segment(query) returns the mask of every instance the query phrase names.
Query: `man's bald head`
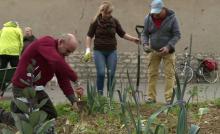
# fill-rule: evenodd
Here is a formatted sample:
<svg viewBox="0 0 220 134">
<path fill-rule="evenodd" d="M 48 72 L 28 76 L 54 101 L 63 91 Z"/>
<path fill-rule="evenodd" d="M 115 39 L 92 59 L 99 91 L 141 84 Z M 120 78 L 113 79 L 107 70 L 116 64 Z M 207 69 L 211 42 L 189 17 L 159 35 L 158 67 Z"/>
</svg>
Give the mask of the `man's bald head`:
<svg viewBox="0 0 220 134">
<path fill-rule="evenodd" d="M 75 51 L 78 45 L 78 42 L 76 38 L 73 34 L 67 33 L 69 34 L 63 34 L 59 40 L 58 45 L 58 49 L 59 53 L 63 55 L 63 56 L 67 56 L 71 53 Z"/>
</svg>

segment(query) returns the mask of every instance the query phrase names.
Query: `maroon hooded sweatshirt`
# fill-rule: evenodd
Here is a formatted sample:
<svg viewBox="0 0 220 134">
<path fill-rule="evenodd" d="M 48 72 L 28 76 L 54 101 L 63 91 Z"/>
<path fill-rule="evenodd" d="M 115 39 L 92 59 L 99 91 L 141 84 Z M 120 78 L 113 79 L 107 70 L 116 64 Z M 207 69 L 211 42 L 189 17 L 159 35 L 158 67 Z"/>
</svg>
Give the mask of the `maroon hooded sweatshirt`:
<svg viewBox="0 0 220 134">
<path fill-rule="evenodd" d="M 20 79 L 26 80 L 30 78 L 27 75 L 27 69 L 28 65 L 32 63 L 32 59 L 36 60 L 35 73 L 33 74 L 37 75 L 40 71 L 41 73 L 41 79 L 34 83 L 35 86 L 40 86 L 38 85 L 44 86 L 52 79 L 54 75 L 56 75 L 60 88 L 61 88 L 66 96 L 71 95 L 74 93 L 73 89 L 72 89 L 70 81 L 75 81 L 78 79 L 77 75 L 70 67 L 65 61 L 64 57 L 60 54 L 59 53 L 57 49 L 58 42 L 59 41 L 49 36 L 45 36 L 35 41 L 28 47 L 24 53 L 23 53 L 18 65 L 15 73 L 12 80 L 13 86 L 21 89 L 26 87 L 26 85 L 22 83 Z"/>
</svg>

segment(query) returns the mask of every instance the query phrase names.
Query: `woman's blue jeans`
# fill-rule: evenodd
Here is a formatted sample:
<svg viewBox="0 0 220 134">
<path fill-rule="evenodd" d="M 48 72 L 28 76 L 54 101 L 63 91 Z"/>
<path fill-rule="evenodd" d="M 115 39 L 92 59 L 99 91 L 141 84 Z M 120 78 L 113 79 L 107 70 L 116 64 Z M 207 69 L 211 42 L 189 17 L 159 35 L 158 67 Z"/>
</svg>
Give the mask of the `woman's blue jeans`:
<svg viewBox="0 0 220 134">
<path fill-rule="evenodd" d="M 96 81 L 98 93 L 102 95 L 103 95 L 104 84 L 105 76 L 105 68 L 107 68 L 107 75 L 108 79 L 107 84 L 107 89 L 109 85 L 112 85 L 112 83 L 115 73 L 117 62 L 117 54 L 116 50 L 112 51 L 104 51 L 94 50 L 94 59 L 96 67 L 97 75 L 97 81 Z M 110 77 L 110 81 L 109 79 Z"/>
</svg>

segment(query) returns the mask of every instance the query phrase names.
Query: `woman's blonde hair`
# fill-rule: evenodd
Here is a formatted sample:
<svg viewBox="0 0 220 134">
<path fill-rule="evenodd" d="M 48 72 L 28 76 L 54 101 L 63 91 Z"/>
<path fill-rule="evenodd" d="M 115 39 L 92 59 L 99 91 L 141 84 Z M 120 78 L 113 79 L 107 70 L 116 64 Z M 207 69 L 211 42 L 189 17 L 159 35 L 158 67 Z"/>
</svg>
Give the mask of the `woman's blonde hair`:
<svg viewBox="0 0 220 134">
<path fill-rule="evenodd" d="M 101 13 L 102 12 L 107 12 L 105 13 L 110 12 L 112 12 L 114 7 L 113 6 L 111 2 L 107 1 L 103 1 L 101 5 L 100 5 L 96 14 L 94 18 L 93 19 L 94 22 Z"/>
</svg>

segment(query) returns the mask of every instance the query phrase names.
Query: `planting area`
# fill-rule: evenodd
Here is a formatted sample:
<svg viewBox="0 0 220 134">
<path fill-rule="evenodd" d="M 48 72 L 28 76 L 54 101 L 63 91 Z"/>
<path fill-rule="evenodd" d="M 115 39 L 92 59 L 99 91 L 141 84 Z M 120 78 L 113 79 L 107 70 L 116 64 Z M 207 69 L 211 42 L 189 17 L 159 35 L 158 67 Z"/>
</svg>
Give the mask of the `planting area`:
<svg viewBox="0 0 220 134">
<path fill-rule="evenodd" d="M 12 113 L 16 127 L 7 126 L 3 124 L 0 125 L 0 133 L 7 134 L 11 134 L 19 132 L 21 134 L 44 134 L 54 129 L 59 134 L 187 134 L 220 134 L 219 124 L 220 126 L 220 99 L 218 95 L 218 89 L 217 85 L 209 96 L 208 93 L 210 87 L 202 85 L 187 86 L 187 79 L 185 79 L 184 83 L 181 84 L 176 73 L 176 83 L 172 97 L 172 100 L 170 104 L 158 103 L 145 103 L 138 98 L 138 93 L 131 82 L 125 85 L 120 88 L 116 88 L 115 80 L 108 88 L 107 96 L 103 96 L 97 93 L 97 89 L 89 79 L 86 85 L 86 96 L 78 98 L 78 102 L 74 105 L 70 105 L 69 103 L 56 103 L 55 107 L 59 117 L 56 119 L 47 120 L 47 113 L 40 110 L 46 103 L 48 99 L 44 99 L 38 103 L 34 100 L 37 91 L 33 90 L 33 87 L 23 89 L 24 96 L 31 102 L 27 103 L 18 99 L 13 100 L 16 105 L 26 116 L 20 116 L 20 114 Z M 9 111 L 10 105 L 10 100 L 0 100 L 0 107 Z M 199 101 L 201 91 L 204 92 L 206 100 Z M 213 96 L 212 101 L 208 100 L 212 94 Z M 131 81 L 128 73 L 128 80 Z M 38 77 L 33 77 L 34 81 Z"/>
<path fill-rule="evenodd" d="M 127 130 L 123 122 L 122 116 L 122 112 L 119 103 L 113 102 L 110 110 L 106 97 L 101 99 L 107 102 L 100 109 L 94 109 L 88 116 L 88 109 L 83 109 L 85 110 L 80 112 L 68 104 L 59 104 L 55 106 L 58 112 L 59 117 L 56 121 L 56 127 L 57 133 L 62 134 L 71 134 L 69 133 L 78 134 L 128 134 Z M 220 122 L 220 99 L 216 99 L 215 101 L 195 104 L 189 104 L 188 115 L 187 120 L 188 124 L 194 124 L 198 125 L 201 129 L 199 133 L 202 134 L 220 134 L 220 127 L 219 129 Z M 177 107 L 173 107 L 168 112 L 164 112 L 159 115 L 152 126 L 153 128 L 157 123 L 162 123 L 168 128 L 169 134 L 176 134 L 176 129 L 178 117 L 177 115 L 179 108 Z M 141 104 L 139 111 L 140 111 L 142 128 L 144 130 L 148 119 L 151 115 L 165 104 Z M 4 101 L 0 103 L 0 106 L 9 109 L 9 101 Z M 131 120 L 128 120 L 128 125 L 135 134 L 135 129 L 133 124 Z M 130 107 L 132 112 L 134 116 L 137 114 L 135 109 L 135 105 L 131 103 Z M 202 108 L 206 108 L 209 110 L 202 114 L 198 111 Z M 9 128 L 6 126 L 1 123 L 0 129 L 5 128 Z M 16 128 L 10 128 L 12 130 L 16 133 Z"/>
</svg>

